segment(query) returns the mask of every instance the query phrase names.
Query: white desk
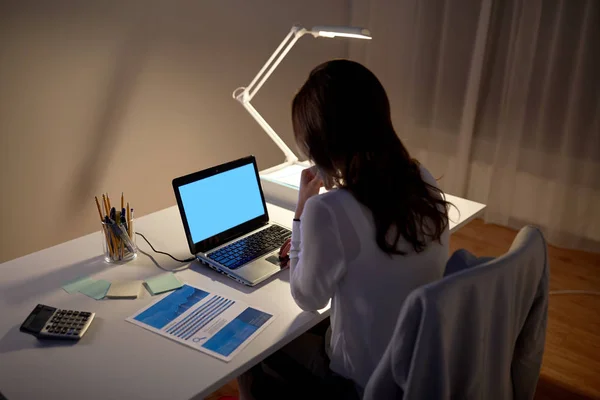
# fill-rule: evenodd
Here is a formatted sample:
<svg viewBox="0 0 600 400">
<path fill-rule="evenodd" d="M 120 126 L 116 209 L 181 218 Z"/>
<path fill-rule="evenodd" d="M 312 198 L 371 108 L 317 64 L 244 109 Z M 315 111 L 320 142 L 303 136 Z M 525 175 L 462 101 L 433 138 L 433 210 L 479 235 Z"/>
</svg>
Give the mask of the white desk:
<svg viewBox="0 0 600 400">
<path fill-rule="evenodd" d="M 202 398 L 245 371 L 325 318 L 329 313 L 328 308 L 320 313 L 303 312 L 295 304 L 290 294 L 287 270 L 255 288 L 246 288 L 209 269 L 193 263 L 191 268 L 176 274 L 184 281 L 241 300 L 274 313 L 277 318 L 228 364 L 129 323 L 124 320 L 152 300 L 148 294 L 137 300 L 108 300 L 96 301 L 79 293 L 70 295 L 60 289 L 63 284 L 82 275 L 88 275 L 109 280 L 124 279 L 143 279 L 163 272 L 146 256 L 141 254 L 131 263 L 115 266 L 104 263 L 101 254 L 101 236 L 98 232 L 0 265 L 0 392 L 10 400 L 47 398 L 122 399 L 177 399 Z M 97 316 L 85 336 L 77 343 L 42 342 L 19 331 L 19 326 L 37 303 L 64 308 L 96 312 Z M 145 234 L 155 247 L 183 258 L 189 255 L 183 229 L 177 207 L 172 207 L 136 220 L 136 229 Z M 483 204 L 456 202 L 461 211 L 461 220 L 451 223 L 452 232 L 483 209 Z M 270 218 L 289 227 L 293 212 L 269 204 Z M 158 254 L 156 258 L 163 267 L 171 269 L 181 265 Z M 139 247 L 145 251 L 150 248 L 138 238 Z"/>
<path fill-rule="evenodd" d="M 311 165 L 306 161 L 296 161 L 298 162 L 280 164 L 266 170 L 260 171 L 261 183 L 266 200 L 271 203 L 287 209 L 294 210 L 297 202 L 298 194 L 302 171 Z M 449 209 L 449 217 L 451 221 L 450 227 L 451 231 L 459 229 L 467 223 L 479 215 L 485 209 L 485 205 L 445 193 L 446 200 L 456 206 Z M 321 192 L 326 191 L 323 188 Z"/>
</svg>

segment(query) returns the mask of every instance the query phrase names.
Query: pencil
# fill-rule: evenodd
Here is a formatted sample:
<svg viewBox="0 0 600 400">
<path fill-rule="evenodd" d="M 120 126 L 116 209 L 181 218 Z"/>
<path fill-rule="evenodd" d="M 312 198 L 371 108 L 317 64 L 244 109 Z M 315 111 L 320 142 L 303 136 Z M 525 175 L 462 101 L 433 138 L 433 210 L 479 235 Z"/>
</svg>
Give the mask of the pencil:
<svg viewBox="0 0 600 400">
<path fill-rule="evenodd" d="M 112 207 L 111 206 L 111 204 L 108 192 L 107 191 L 106 196 L 108 207 L 109 211 Z"/>
<path fill-rule="evenodd" d="M 118 242 L 116 237 L 113 231 L 111 230 L 112 235 L 111 236 L 111 240 L 113 244 L 113 250 L 114 248 L 113 256 L 113 260 L 116 256 L 118 259 Z"/>
<path fill-rule="evenodd" d="M 102 196 L 106 214 L 108 217 L 110 214 L 110 210 L 105 194 L 102 195 Z"/>
<path fill-rule="evenodd" d="M 109 235 L 107 231 L 106 227 L 104 224 L 104 218 L 102 214 L 100 205 L 97 196 L 95 196 L 95 200 L 99 214 L 102 225 L 102 229 L 105 237 L 107 248 L 112 258 L 112 249 L 109 242 Z"/>
<path fill-rule="evenodd" d="M 131 219 L 130 206 L 128 201 L 127 203 L 127 209 L 126 213 L 127 227 L 129 237 L 132 239 L 131 224 Z"/>
<path fill-rule="evenodd" d="M 99 202 L 97 196 L 95 196 L 95 202 L 97 206 L 98 211 L 101 222 L 105 221 L 104 220 L 101 210 Z"/>
<path fill-rule="evenodd" d="M 121 209 L 125 208 L 124 207 L 124 195 L 122 191 L 121 200 Z"/>
<path fill-rule="evenodd" d="M 110 233 L 108 229 L 110 229 L 105 225 L 107 224 L 103 224 L 102 227 L 105 236 L 106 244 L 110 258 L 114 257 L 113 256 L 113 249 L 111 241 L 111 237 Z"/>
</svg>

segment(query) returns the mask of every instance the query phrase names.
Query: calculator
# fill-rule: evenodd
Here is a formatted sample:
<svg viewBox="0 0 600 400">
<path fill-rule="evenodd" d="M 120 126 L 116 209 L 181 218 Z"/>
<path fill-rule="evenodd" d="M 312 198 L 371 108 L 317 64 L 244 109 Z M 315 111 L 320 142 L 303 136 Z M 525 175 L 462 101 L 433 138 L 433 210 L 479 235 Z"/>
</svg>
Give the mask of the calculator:
<svg viewBox="0 0 600 400">
<path fill-rule="evenodd" d="M 89 327 L 95 316 L 95 313 L 74 310 L 60 309 L 41 304 L 38 304 L 30 314 L 20 328 L 22 332 L 33 334 L 39 338 L 50 339 L 63 339 L 78 340 L 83 336 Z"/>
</svg>

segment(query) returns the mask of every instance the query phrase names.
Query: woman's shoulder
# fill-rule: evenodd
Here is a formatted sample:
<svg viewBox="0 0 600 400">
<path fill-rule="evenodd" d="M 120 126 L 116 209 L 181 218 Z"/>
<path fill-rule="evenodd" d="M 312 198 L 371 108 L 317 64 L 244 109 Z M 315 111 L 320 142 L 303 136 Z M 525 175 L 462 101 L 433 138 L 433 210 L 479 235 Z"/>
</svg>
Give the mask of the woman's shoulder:
<svg viewBox="0 0 600 400">
<path fill-rule="evenodd" d="M 344 189 L 333 189 L 310 198 L 309 198 L 305 205 L 305 211 L 315 215 L 335 214 L 337 218 L 340 218 L 342 214 L 347 214 L 349 210 L 357 211 L 356 206 L 358 202 L 351 193 Z"/>
<path fill-rule="evenodd" d="M 358 213 L 369 214 L 363 205 L 358 202 L 352 193 L 344 189 L 333 189 L 326 192 L 310 198 L 305 205 L 305 212 L 308 210 L 314 216 L 324 217 L 327 215 L 334 216 L 338 222 L 352 218 L 352 216 Z"/>
<path fill-rule="evenodd" d="M 354 196 L 346 190 L 336 188 L 323 193 L 313 197 L 309 200 L 328 207 L 335 207 L 341 203 L 355 202 Z"/>
<path fill-rule="evenodd" d="M 438 188 L 437 181 L 429 171 L 423 164 L 419 163 L 419 166 L 422 179 L 428 184 L 433 186 Z"/>
</svg>

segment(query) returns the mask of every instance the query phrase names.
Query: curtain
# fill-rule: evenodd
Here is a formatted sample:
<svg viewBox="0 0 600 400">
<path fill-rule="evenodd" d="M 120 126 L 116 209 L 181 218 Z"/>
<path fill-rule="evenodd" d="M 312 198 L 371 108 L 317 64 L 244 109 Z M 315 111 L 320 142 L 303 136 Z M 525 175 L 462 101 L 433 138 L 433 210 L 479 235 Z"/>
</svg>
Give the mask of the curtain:
<svg viewBox="0 0 600 400">
<path fill-rule="evenodd" d="M 559 246 L 600 252 L 600 3 L 596 0 L 431 0 L 351 0 L 351 24 L 370 28 L 374 39 L 368 42 L 356 41 L 350 43 L 349 55 L 375 72 L 388 91 L 397 132 L 413 156 L 423 163 L 438 179 L 443 191 L 487 204 L 484 220 L 518 229 L 527 223 L 541 227 L 549 242 Z"/>
</svg>

